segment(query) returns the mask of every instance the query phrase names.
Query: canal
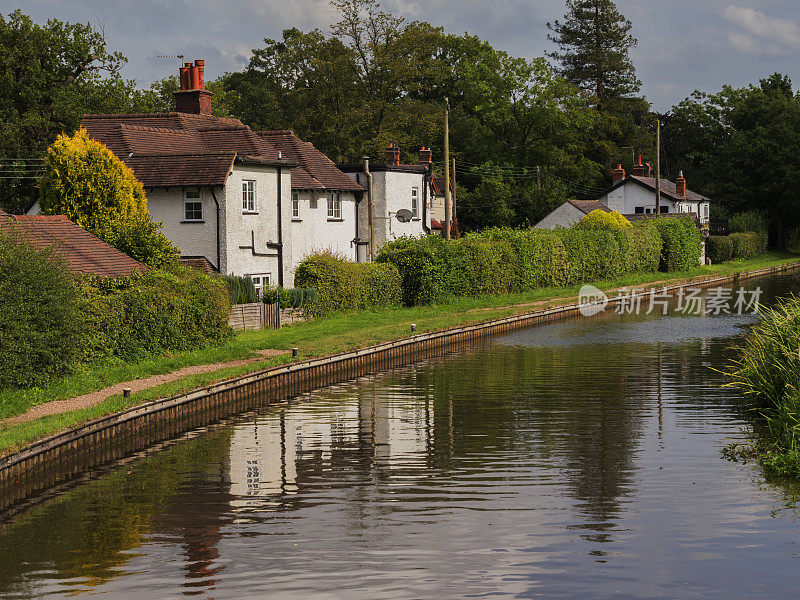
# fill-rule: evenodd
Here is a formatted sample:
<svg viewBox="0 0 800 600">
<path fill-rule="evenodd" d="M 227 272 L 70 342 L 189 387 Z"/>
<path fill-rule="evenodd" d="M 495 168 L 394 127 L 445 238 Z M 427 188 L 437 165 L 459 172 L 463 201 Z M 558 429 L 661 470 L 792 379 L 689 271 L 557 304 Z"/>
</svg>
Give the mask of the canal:
<svg viewBox="0 0 800 600">
<path fill-rule="evenodd" d="M 734 345 L 756 316 L 732 314 L 697 316 L 649 314 L 604 315 L 552 324 L 490 339 L 450 354 L 303 395 L 295 400 L 203 430 L 60 492 L 0 524 L 0 598 L 60 597 L 101 593 L 114 598 L 435 598 L 783 598 L 796 596 L 800 587 L 798 487 L 788 482 L 766 480 L 756 465 L 724 461 L 721 451 L 727 444 L 748 440 L 748 421 L 735 390 L 721 387 Z M 798 276 L 777 276 L 745 284 L 764 289 L 763 302 L 800 289 Z"/>
</svg>

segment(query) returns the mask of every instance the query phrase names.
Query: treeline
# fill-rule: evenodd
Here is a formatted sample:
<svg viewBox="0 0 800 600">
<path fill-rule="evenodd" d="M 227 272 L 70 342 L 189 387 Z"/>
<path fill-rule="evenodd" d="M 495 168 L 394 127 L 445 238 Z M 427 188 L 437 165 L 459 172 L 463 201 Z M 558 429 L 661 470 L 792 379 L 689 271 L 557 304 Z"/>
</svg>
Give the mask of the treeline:
<svg viewBox="0 0 800 600">
<path fill-rule="evenodd" d="M 293 129 L 336 161 L 356 161 L 366 154 L 380 159 L 389 141 L 398 141 L 405 161 L 415 161 L 419 146 L 429 146 L 441 162 L 445 97 L 451 104 L 451 146 L 457 165 L 459 227 L 466 232 L 492 226 L 523 227 L 534 223 L 567 198 L 595 198 L 610 182 L 610 170 L 618 163 L 630 171 L 633 148 L 653 163 L 655 114 L 643 97 L 628 50 L 637 43 L 631 25 L 611 0 L 566 0 L 565 15 L 547 25 L 557 50 L 545 57 L 530 59 L 513 56 L 470 34 L 453 35 L 430 23 L 404 20 L 381 9 L 377 0 L 331 0 L 340 18 L 328 31 L 285 29 L 279 39 L 265 39 L 243 71 L 226 74 L 206 85 L 215 93 L 213 109 L 220 116 L 236 116 L 254 128 Z M 102 32 L 88 25 L 52 21 L 39 25 L 18 10 L 0 19 L 0 119 L 0 150 L 4 156 L 28 159 L 4 164 L 4 171 L 31 177 L 0 179 L 0 207 L 17 212 L 34 197 L 43 152 L 61 131 L 73 133 L 83 113 L 173 110 L 177 78 L 173 73 L 145 90 L 119 75 L 125 57 L 108 47 Z M 683 169 L 690 188 L 711 197 L 714 219 L 757 208 L 769 216 L 772 240 L 779 244 L 800 221 L 798 197 L 800 158 L 796 131 L 800 116 L 800 98 L 787 77 L 777 74 L 739 90 L 728 86 L 716 93 L 696 92 L 663 116 L 663 175 L 672 179 Z"/>
</svg>

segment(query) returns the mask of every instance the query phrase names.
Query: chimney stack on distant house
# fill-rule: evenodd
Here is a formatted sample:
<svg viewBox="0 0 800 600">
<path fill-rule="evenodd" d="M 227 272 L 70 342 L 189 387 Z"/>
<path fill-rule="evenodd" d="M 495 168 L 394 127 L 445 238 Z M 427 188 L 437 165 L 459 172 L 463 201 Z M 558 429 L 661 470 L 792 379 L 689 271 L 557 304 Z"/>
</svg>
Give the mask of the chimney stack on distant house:
<svg viewBox="0 0 800 600">
<path fill-rule="evenodd" d="M 625 179 L 626 175 L 625 171 L 620 164 L 616 168 L 612 173 L 613 183 L 616 183 L 624 179 Z"/>
<path fill-rule="evenodd" d="M 213 93 L 205 89 L 204 76 L 204 60 L 195 60 L 194 64 L 190 62 L 185 63 L 179 70 L 180 80 L 180 89 L 174 93 L 176 102 L 176 108 L 178 112 L 207 115 L 212 115 L 211 100 Z"/>
<path fill-rule="evenodd" d="M 419 155 L 418 164 L 423 165 L 429 165 L 432 161 L 432 153 L 431 149 L 429 149 L 423 146 L 419 151 Z"/>
<path fill-rule="evenodd" d="M 686 181 L 681 170 L 677 179 L 676 180 L 676 194 L 681 197 L 685 198 L 686 194 Z"/>
<path fill-rule="evenodd" d="M 645 163 L 644 168 L 645 166 L 645 174 L 644 176 L 649 178 L 652 177 L 652 167 L 650 163 L 648 162 L 649 163 Z"/>
<path fill-rule="evenodd" d="M 643 155 L 639 154 L 633 167 L 632 172 L 632 176 L 645 177 L 650 176 L 647 172 L 647 167 L 642 161 L 642 156 Z"/>
<path fill-rule="evenodd" d="M 386 162 L 387 166 L 399 166 L 400 162 L 400 150 L 398 145 L 394 142 L 390 142 L 389 146 L 386 150 Z"/>
</svg>

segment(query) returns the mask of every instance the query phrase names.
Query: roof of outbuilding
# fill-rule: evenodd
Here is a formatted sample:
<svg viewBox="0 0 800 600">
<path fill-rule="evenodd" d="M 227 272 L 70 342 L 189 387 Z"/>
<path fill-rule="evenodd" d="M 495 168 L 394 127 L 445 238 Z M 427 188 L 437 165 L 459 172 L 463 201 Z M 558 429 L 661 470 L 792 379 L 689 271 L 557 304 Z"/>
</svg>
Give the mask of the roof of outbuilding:
<svg viewBox="0 0 800 600">
<path fill-rule="evenodd" d="M 579 200 L 569 199 L 567 202 L 584 213 L 584 214 L 588 214 L 595 210 L 600 210 L 604 212 L 612 212 L 607 206 L 596 200 Z"/>
<path fill-rule="evenodd" d="M 336 166 L 334 162 L 316 148 L 312 143 L 303 141 L 292 130 L 279 130 L 275 131 L 261 131 L 257 132 L 284 156 L 298 164 L 292 170 L 292 189 L 363 191 L 363 187 L 349 177 Z"/>
<path fill-rule="evenodd" d="M 63 215 L 43 215 L 29 216 L 9 215 L 0 211 L 0 229 L 6 231 L 17 230 L 37 248 L 52 247 L 65 258 L 70 269 L 75 272 L 85 273 L 108 277 L 119 277 L 128 276 L 139 270 L 145 270 L 146 266 L 106 243 L 73 222 Z"/>
<path fill-rule="evenodd" d="M 91 137 L 103 143 L 131 168 L 145 187 L 199 186 L 224 185 L 234 162 L 272 166 L 295 167 L 295 162 L 279 157 L 279 151 L 266 140 L 236 119 L 194 114 L 173 112 L 169 113 L 84 115 L 81 124 Z"/>
</svg>

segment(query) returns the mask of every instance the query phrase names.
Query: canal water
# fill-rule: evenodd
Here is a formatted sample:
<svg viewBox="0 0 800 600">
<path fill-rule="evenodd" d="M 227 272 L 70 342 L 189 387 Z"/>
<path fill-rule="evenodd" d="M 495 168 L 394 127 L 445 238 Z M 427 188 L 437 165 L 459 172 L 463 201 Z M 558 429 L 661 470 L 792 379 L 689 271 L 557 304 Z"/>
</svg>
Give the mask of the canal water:
<svg viewBox="0 0 800 600">
<path fill-rule="evenodd" d="M 800 594 L 798 488 L 787 482 L 767 480 L 756 465 L 728 462 L 720 452 L 728 443 L 747 441 L 747 420 L 736 392 L 724 387 L 721 373 L 734 354 L 730 349 L 756 317 L 749 315 L 691 316 L 655 313 L 637 316 L 609 314 L 534 328 L 491 339 L 442 357 L 306 394 L 294 401 L 211 428 L 55 495 L 0 525 L 0 598 L 28 598 L 103 595 L 113 598 L 345 598 L 350 599 L 443 598 L 790 598 Z M 764 301 L 800 288 L 798 277 L 780 276 L 747 284 L 764 288 Z"/>
</svg>

